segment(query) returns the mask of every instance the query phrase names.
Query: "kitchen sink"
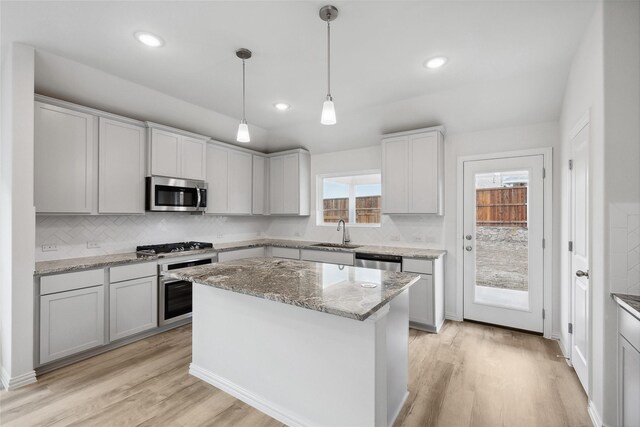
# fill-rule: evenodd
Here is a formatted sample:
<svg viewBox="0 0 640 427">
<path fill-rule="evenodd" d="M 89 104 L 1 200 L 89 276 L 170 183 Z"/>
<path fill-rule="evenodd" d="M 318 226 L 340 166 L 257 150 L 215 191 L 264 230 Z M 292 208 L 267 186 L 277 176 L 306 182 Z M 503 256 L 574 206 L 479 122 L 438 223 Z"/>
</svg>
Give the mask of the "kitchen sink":
<svg viewBox="0 0 640 427">
<path fill-rule="evenodd" d="M 321 247 L 332 248 L 336 248 L 353 249 L 361 247 L 362 245 L 343 244 L 339 243 L 320 243 L 311 245 L 312 246 Z"/>
</svg>

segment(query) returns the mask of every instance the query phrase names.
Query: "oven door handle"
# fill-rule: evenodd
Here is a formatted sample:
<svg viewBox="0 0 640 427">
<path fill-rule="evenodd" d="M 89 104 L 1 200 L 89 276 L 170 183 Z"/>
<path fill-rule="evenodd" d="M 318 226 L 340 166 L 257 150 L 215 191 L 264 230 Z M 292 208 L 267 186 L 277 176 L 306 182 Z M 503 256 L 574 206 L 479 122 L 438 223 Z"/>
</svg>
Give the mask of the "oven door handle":
<svg viewBox="0 0 640 427">
<path fill-rule="evenodd" d="M 196 209 L 198 209 L 200 208 L 201 200 L 201 194 L 200 189 L 197 185 L 195 188 L 196 188 L 197 198 L 197 202 Z"/>
</svg>

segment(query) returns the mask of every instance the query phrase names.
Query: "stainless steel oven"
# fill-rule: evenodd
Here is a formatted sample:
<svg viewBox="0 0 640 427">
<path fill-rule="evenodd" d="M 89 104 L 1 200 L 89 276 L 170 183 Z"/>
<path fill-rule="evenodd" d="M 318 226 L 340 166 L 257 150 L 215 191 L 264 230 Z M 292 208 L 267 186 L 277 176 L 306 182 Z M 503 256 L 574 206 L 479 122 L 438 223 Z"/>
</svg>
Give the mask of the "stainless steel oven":
<svg viewBox="0 0 640 427">
<path fill-rule="evenodd" d="M 185 259 L 185 256 L 175 260 L 166 259 L 160 262 L 158 268 L 159 269 L 158 316 L 159 325 L 161 326 L 191 317 L 192 313 L 192 282 L 165 277 L 164 273 L 173 270 L 195 266 L 209 264 L 217 262 L 217 254 L 208 254 L 203 256 L 199 257 Z"/>
<path fill-rule="evenodd" d="M 207 190 L 208 184 L 204 181 L 171 178 L 156 176 L 146 178 L 146 194 L 145 209 L 148 211 L 164 211 L 195 212 L 204 211 L 207 206 Z"/>
</svg>

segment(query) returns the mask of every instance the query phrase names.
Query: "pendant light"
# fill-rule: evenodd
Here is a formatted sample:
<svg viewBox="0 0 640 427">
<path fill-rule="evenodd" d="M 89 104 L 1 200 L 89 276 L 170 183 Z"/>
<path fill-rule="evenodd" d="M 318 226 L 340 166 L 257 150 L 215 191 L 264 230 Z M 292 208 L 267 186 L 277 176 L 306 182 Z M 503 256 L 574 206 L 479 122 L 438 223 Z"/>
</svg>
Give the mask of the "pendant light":
<svg viewBox="0 0 640 427">
<path fill-rule="evenodd" d="M 321 8 L 319 14 L 321 19 L 327 23 L 327 95 L 323 105 L 321 120 L 321 124 L 326 125 L 332 125 L 336 124 L 336 114 L 333 99 L 331 95 L 330 88 L 330 22 L 336 19 L 338 15 L 338 9 L 334 6 L 328 5 Z"/>
<path fill-rule="evenodd" d="M 250 50 L 243 48 L 236 50 L 236 54 L 238 58 L 242 59 L 242 118 L 240 123 L 238 127 L 237 137 L 236 141 L 246 143 L 250 142 L 250 136 L 248 127 L 246 119 L 245 108 L 245 60 L 251 58 L 252 54 Z"/>
</svg>

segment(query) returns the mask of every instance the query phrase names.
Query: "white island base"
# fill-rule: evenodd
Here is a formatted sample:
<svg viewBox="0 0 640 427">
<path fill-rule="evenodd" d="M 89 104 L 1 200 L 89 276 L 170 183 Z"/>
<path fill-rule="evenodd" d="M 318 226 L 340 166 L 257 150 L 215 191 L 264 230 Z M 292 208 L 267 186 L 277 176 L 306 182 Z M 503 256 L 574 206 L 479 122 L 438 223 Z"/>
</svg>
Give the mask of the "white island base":
<svg viewBox="0 0 640 427">
<path fill-rule="evenodd" d="M 392 426 L 408 395 L 408 290 L 403 291 L 385 306 L 363 321 L 320 312 L 194 283 L 193 292 L 193 356 L 190 373 L 289 426 Z"/>
</svg>

